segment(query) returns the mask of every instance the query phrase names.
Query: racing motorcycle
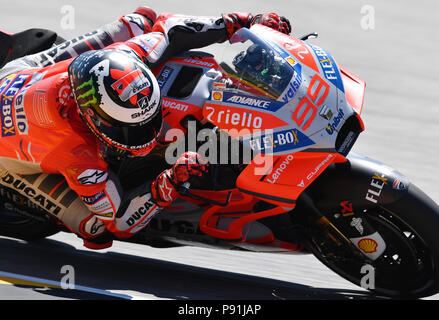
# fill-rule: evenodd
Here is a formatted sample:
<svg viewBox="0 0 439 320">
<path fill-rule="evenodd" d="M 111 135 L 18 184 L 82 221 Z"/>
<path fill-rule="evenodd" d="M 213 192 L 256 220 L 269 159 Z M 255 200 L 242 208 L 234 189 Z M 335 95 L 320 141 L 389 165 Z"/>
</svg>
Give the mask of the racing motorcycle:
<svg viewBox="0 0 439 320">
<path fill-rule="evenodd" d="M 208 157 L 211 165 L 207 176 L 197 184 L 183 186 L 180 191 L 181 197 L 155 217 L 143 230 L 127 241 L 161 248 L 184 245 L 278 253 L 312 254 L 334 272 L 357 285 L 363 285 L 364 266 L 372 267 L 374 275 L 374 285 L 368 287 L 372 292 L 393 297 L 425 297 L 438 292 L 439 284 L 439 206 L 401 173 L 381 162 L 350 151 L 364 127 L 361 117 L 365 87 L 362 79 L 337 63 L 329 53 L 308 40 L 316 34 L 295 38 L 260 25 L 238 31 L 231 39 L 222 62 L 218 63 L 214 55 L 201 51 L 188 51 L 169 59 L 154 70 L 162 91 L 164 127 L 161 138 L 164 147 L 145 159 L 134 159 L 120 165 L 123 186 L 132 187 L 153 177 L 173 163 L 168 158 L 176 157 L 184 151 L 194 149 Z M 0 235 L 30 240 L 40 239 L 65 230 L 51 215 L 10 189 L 1 186 Z M 52 32 L 32 29 L 16 35 L 1 34 L 0 62 L 45 49 L 64 40 Z"/>
</svg>

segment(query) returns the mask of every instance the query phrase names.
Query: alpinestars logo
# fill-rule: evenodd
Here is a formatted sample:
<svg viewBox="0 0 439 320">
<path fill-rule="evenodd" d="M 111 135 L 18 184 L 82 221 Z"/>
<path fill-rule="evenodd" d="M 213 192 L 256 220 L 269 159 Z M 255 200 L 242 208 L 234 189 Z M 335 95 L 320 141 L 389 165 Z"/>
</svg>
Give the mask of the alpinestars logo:
<svg viewBox="0 0 439 320">
<path fill-rule="evenodd" d="M 166 180 L 167 179 L 163 179 L 161 184 L 159 185 L 159 189 L 163 200 L 168 201 L 172 200 L 172 198 L 171 194 L 173 190 L 173 189 L 168 186 Z"/>
<path fill-rule="evenodd" d="M 77 178 L 80 183 L 84 185 L 93 184 L 97 184 L 106 181 L 108 176 L 107 172 L 106 172 L 99 170 L 92 169 L 88 169 L 84 171 Z"/>
</svg>

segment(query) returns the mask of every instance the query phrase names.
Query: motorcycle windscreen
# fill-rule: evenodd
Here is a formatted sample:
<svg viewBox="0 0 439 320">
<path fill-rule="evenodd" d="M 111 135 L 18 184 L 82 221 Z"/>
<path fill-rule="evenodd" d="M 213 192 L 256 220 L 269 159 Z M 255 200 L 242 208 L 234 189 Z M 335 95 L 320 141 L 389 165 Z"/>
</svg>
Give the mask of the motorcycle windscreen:
<svg viewBox="0 0 439 320">
<path fill-rule="evenodd" d="M 252 195 L 265 201 L 278 205 L 291 208 L 295 207 L 297 198 L 331 163 L 338 162 L 344 162 L 347 160 L 342 156 L 336 153 L 298 152 L 293 154 L 276 156 L 259 154 L 253 160 L 243 171 L 237 179 L 237 186 L 241 192 Z"/>
<path fill-rule="evenodd" d="M 246 28 L 242 28 L 234 34 L 230 40 L 231 45 L 223 55 L 221 66 L 237 89 L 247 92 L 253 95 L 264 96 L 276 100 L 285 90 L 294 76 L 296 72 L 289 62 L 285 59 L 264 39 L 257 36 Z"/>
</svg>

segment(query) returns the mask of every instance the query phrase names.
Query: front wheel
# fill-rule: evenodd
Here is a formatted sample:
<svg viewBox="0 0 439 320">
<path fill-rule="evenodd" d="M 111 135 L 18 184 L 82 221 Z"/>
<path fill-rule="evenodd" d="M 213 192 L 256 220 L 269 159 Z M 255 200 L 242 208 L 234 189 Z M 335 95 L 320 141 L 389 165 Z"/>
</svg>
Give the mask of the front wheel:
<svg viewBox="0 0 439 320">
<path fill-rule="evenodd" d="M 379 233 L 386 243 L 385 251 L 375 260 L 371 260 L 358 249 L 336 240 L 334 236 L 328 236 L 327 232 L 313 232 L 307 246 L 319 260 L 332 270 L 344 278 L 356 284 L 367 288 L 376 293 L 388 296 L 416 298 L 433 295 L 438 292 L 439 284 L 439 238 L 437 234 L 439 227 L 439 207 L 419 189 L 415 186 L 411 185 L 405 196 L 393 204 L 385 207 L 379 206 L 363 209 L 361 214 L 374 229 Z M 338 220 L 328 213 L 327 216 L 336 227 Z M 365 267 L 371 267 L 367 273 Z M 367 282 L 363 280 L 368 276 Z"/>
</svg>

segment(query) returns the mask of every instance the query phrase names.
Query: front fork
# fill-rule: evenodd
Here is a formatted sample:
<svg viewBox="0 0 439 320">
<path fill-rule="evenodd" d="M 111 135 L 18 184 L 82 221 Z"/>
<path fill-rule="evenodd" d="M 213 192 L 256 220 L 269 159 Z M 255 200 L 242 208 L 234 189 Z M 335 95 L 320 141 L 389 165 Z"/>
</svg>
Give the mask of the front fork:
<svg viewBox="0 0 439 320">
<path fill-rule="evenodd" d="M 383 238 L 367 220 L 366 215 L 362 212 L 353 213 L 348 210 L 342 213 L 338 213 L 329 218 L 322 213 L 316 206 L 311 196 L 305 192 L 300 195 L 298 201 L 298 205 L 303 208 L 318 228 L 322 231 L 339 247 L 346 246 L 350 247 L 354 253 L 360 253 L 372 262 L 382 255 L 386 248 L 386 244 Z"/>
</svg>

